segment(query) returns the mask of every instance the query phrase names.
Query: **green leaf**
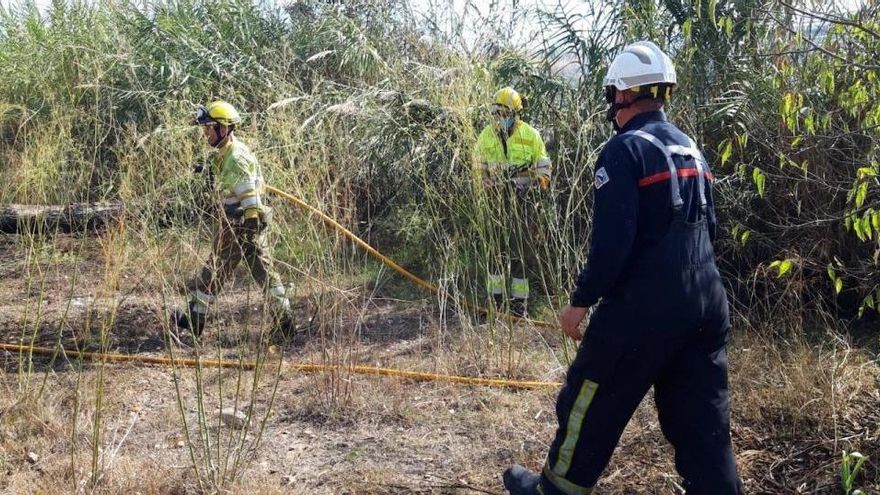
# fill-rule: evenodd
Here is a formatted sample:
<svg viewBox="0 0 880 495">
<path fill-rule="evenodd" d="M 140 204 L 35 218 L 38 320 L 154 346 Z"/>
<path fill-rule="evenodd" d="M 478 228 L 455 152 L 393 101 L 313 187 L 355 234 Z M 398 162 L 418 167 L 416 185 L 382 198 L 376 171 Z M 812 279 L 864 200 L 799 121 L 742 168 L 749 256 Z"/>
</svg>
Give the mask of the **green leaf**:
<svg viewBox="0 0 880 495">
<path fill-rule="evenodd" d="M 791 271 L 793 265 L 793 261 L 787 259 L 785 260 L 775 260 L 769 265 L 769 269 L 777 268 L 777 278 L 781 278 Z"/>
<path fill-rule="evenodd" d="M 790 271 L 793 266 L 793 262 L 790 260 L 785 260 L 780 263 L 779 268 L 778 279 L 784 276 Z"/>
<path fill-rule="evenodd" d="M 835 289 L 835 293 L 839 295 L 842 290 L 843 286 L 843 282 L 841 278 L 837 278 L 834 283 Z"/>
<path fill-rule="evenodd" d="M 873 230 L 871 224 L 871 220 L 869 216 L 865 215 L 860 222 L 862 227 L 860 228 L 865 235 L 867 241 L 873 238 Z"/>
<path fill-rule="evenodd" d="M 755 167 L 753 170 L 752 178 L 757 188 L 759 196 L 763 198 L 764 197 L 765 183 L 765 176 L 763 172 L 759 168 Z"/>
<path fill-rule="evenodd" d="M 861 208 L 863 206 L 864 202 L 867 197 L 868 190 L 868 186 L 867 182 L 862 182 L 857 188 L 855 198 L 855 204 L 857 208 Z"/>
<path fill-rule="evenodd" d="M 722 147 L 720 155 L 721 164 L 722 166 L 731 158 L 733 150 L 732 143 L 729 139 L 725 139 L 722 143 Z"/>
<path fill-rule="evenodd" d="M 783 116 L 787 116 L 791 113 L 793 101 L 792 94 L 787 92 L 783 97 L 783 106 L 782 110 Z"/>
<path fill-rule="evenodd" d="M 740 238 L 740 242 L 742 246 L 745 246 L 750 237 L 751 232 L 749 230 L 745 230 L 742 234 Z"/>
<path fill-rule="evenodd" d="M 871 215 L 872 227 L 873 225 L 874 229 L 880 231 L 880 211 L 873 211 Z"/>
<path fill-rule="evenodd" d="M 875 177 L 878 175 L 877 171 L 870 167 L 860 167 L 857 172 L 859 180 L 863 179 L 867 177 Z"/>
<path fill-rule="evenodd" d="M 716 16 L 716 12 L 717 0 L 708 0 L 707 8 L 709 19 L 713 27 L 717 27 Z"/>
<path fill-rule="evenodd" d="M 811 135 L 815 135 L 815 120 L 812 112 L 811 111 L 805 119 L 804 124 L 805 122 L 806 131 Z"/>
<path fill-rule="evenodd" d="M 824 91 L 827 93 L 833 93 L 835 86 L 835 78 L 833 70 L 824 69 L 820 74 L 819 79 L 824 87 Z"/>
<path fill-rule="evenodd" d="M 831 281 L 834 282 L 836 279 L 836 272 L 833 267 L 831 263 L 829 263 L 827 267 L 827 273 Z"/>
<path fill-rule="evenodd" d="M 860 241 L 865 241 L 865 234 L 862 230 L 862 223 L 860 218 L 856 217 L 851 220 L 854 232 L 855 231 L 856 235 Z"/>
</svg>

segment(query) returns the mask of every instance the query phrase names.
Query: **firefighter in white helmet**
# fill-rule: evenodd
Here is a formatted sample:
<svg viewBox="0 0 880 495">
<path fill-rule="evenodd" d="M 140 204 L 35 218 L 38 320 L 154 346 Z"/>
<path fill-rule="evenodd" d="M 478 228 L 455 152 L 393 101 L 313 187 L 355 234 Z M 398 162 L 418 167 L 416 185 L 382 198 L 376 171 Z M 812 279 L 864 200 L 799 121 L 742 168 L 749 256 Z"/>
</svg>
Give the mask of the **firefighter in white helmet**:
<svg viewBox="0 0 880 495">
<path fill-rule="evenodd" d="M 589 495 L 607 464 L 632 414 L 652 385 L 662 431 L 675 449 L 675 464 L 689 495 L 736 495 L 742 492 L 730 440 L 726 345 L 730 327 L 727 295 L 714 259 L 715 212 L 712 197 L 712 174 L 695 142 L 667 120 L 663 108 L 677 82 L 672 60 L 652 42 L 639 42 L 626 46 L 612 63 L 604 80 L 609 117 L 618 133 L 605 145 L 595 166 L 592 236 L 587 266 L 578 277 L 567 308 L 561 314 L 560 323 L 566 334 L 579 341 L 582 337 L 579 327 L 590 306 L 597 305 L 557 401 L 558 427 L 540 476 L 518 465 L 504 472 L 504 483 L 512 495 Z"/>
</svg>

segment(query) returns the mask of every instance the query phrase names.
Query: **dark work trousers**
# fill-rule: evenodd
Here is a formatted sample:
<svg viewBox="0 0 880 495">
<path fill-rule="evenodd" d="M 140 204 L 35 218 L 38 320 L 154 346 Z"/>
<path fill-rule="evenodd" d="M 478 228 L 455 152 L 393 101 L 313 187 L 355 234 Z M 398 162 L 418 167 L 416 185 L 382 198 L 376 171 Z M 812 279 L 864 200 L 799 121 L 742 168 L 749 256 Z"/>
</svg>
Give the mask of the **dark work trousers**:
<svg viewBox="0 0 880 495">
<path fill-rule="evenodd" d="M 540 237 L 539 227 L 543 208 L 543 192 L 536 186 L 520 191 L 511 185 L 504 185 L 488 191 L 486 196 L 489 200 L 491 229 L 487 238 L 489 242 L 488 265 L 489 273 L 501 275 L 508 273 L 511 278 L 516 279 L 536 278 L 540 281 L 540 261 L 538 257 Z"/>
<path fill-rule="evenodd" d="M 542 474 L 543 493 L 589 494 L 608 462 L 628 421 L 650 387 L 654 385 L 656 406 L 663 433 L 675 448 L 675 466 L 685 481 L 688 495 L 733 495 L 738 493 L 738 480 L 729 433 L 729 406 L 726 347 L 729 333 L 729 311 L 725 291 L 716 265 L 705 220 L 690 223 L 685 220 L 680 208 L 676 208 L 669 232 L 659 244 L 636 253 L 615 293 L 602 299 L 594 312 L 557 402 L 558 428 Z"/>
<path fill-rule="evenodd" d="M 244 258 L 254 279 L 265 292 L 273 311 L 283 311 L 289 307 L 282 280 L 274 270 L 270 247 L 268 243 L 268 229 L 265 225 L 256 231 L 246 228 L 241 221 L 229 221 L 225 217 L 221 217 L 219 230 L 214 238 L 211 258 L 191 285 L 194 290 L 206 294 L 210 297 L 216 296 L 232 275 L 235 269 Z M 198 296 L 194 295 L 194 300 L 198 300 Z"/>
</svg>

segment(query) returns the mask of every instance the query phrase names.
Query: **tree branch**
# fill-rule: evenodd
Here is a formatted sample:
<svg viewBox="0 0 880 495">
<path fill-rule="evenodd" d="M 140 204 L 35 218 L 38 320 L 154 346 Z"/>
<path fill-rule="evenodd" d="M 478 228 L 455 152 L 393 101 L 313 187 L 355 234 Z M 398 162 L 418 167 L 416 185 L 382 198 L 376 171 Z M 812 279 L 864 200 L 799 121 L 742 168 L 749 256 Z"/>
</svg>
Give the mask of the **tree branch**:
<svg viewBox="0 0 880 495">
<path fill-rule="evenodd" d="M 823 21 L 841 25 L 845 25 L 859 29 L 877 38 L 880 38 L 880 34 L 870 29 L 859 23 L 837 17 L 833 18 L 800 9 L 782 0 L 779 0 L 780 4 L 796 12 L 809 17 Z"/>
<path fill-rule="evenodd" d="M 869 70 L 880 70 L 880 65 L 870 65 L 852 61 L 844 57 L 822 47 L 816 43 L 810 38 L 802 33 L 798 32 L 774 16 L 772 12 L 765 10 L 764 12 L 779 25 L 791 33 L 797 36 L 801 36 L 809 45 L 826 55 L 841 61 L 849 65 Z"/>
</svg>

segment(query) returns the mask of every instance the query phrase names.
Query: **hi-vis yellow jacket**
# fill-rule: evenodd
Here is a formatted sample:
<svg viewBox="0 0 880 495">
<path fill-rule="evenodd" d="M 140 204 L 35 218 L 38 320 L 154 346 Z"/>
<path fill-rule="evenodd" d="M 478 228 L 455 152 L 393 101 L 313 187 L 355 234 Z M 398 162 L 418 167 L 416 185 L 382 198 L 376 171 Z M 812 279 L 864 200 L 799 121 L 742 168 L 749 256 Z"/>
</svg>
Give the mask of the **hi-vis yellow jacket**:
<svg viewBox="0 0 880 495">
<path fill-rule="evenodd" d="M 258 217 L 266 211 L 262 199 L 264 192 L 264 181 L 261 168 L 257 160 L 248 147 L 233 136 L 229 138 L 228 142 L 219 149 L 214 164 L 214 175 L 217 179 L 217 184 L 224 209 L 233 209 L 239 206 L 243 209 L 244 218 L 253 218 Z"/>
<path fill-rule="evenodd" d="M 503 181 L 508 180 L 519 186 L 529 186 L 536 180 L 544 190 L 549 187 L 551 172 L 551 163 L 540 134 L 527 123 L 517 120 L 510 136 L 504 141 L 500 138 L 494 124 L 487 125 L 478 137 L 474 154 L 476 172 L 487 178 Z"/>
</svg>

